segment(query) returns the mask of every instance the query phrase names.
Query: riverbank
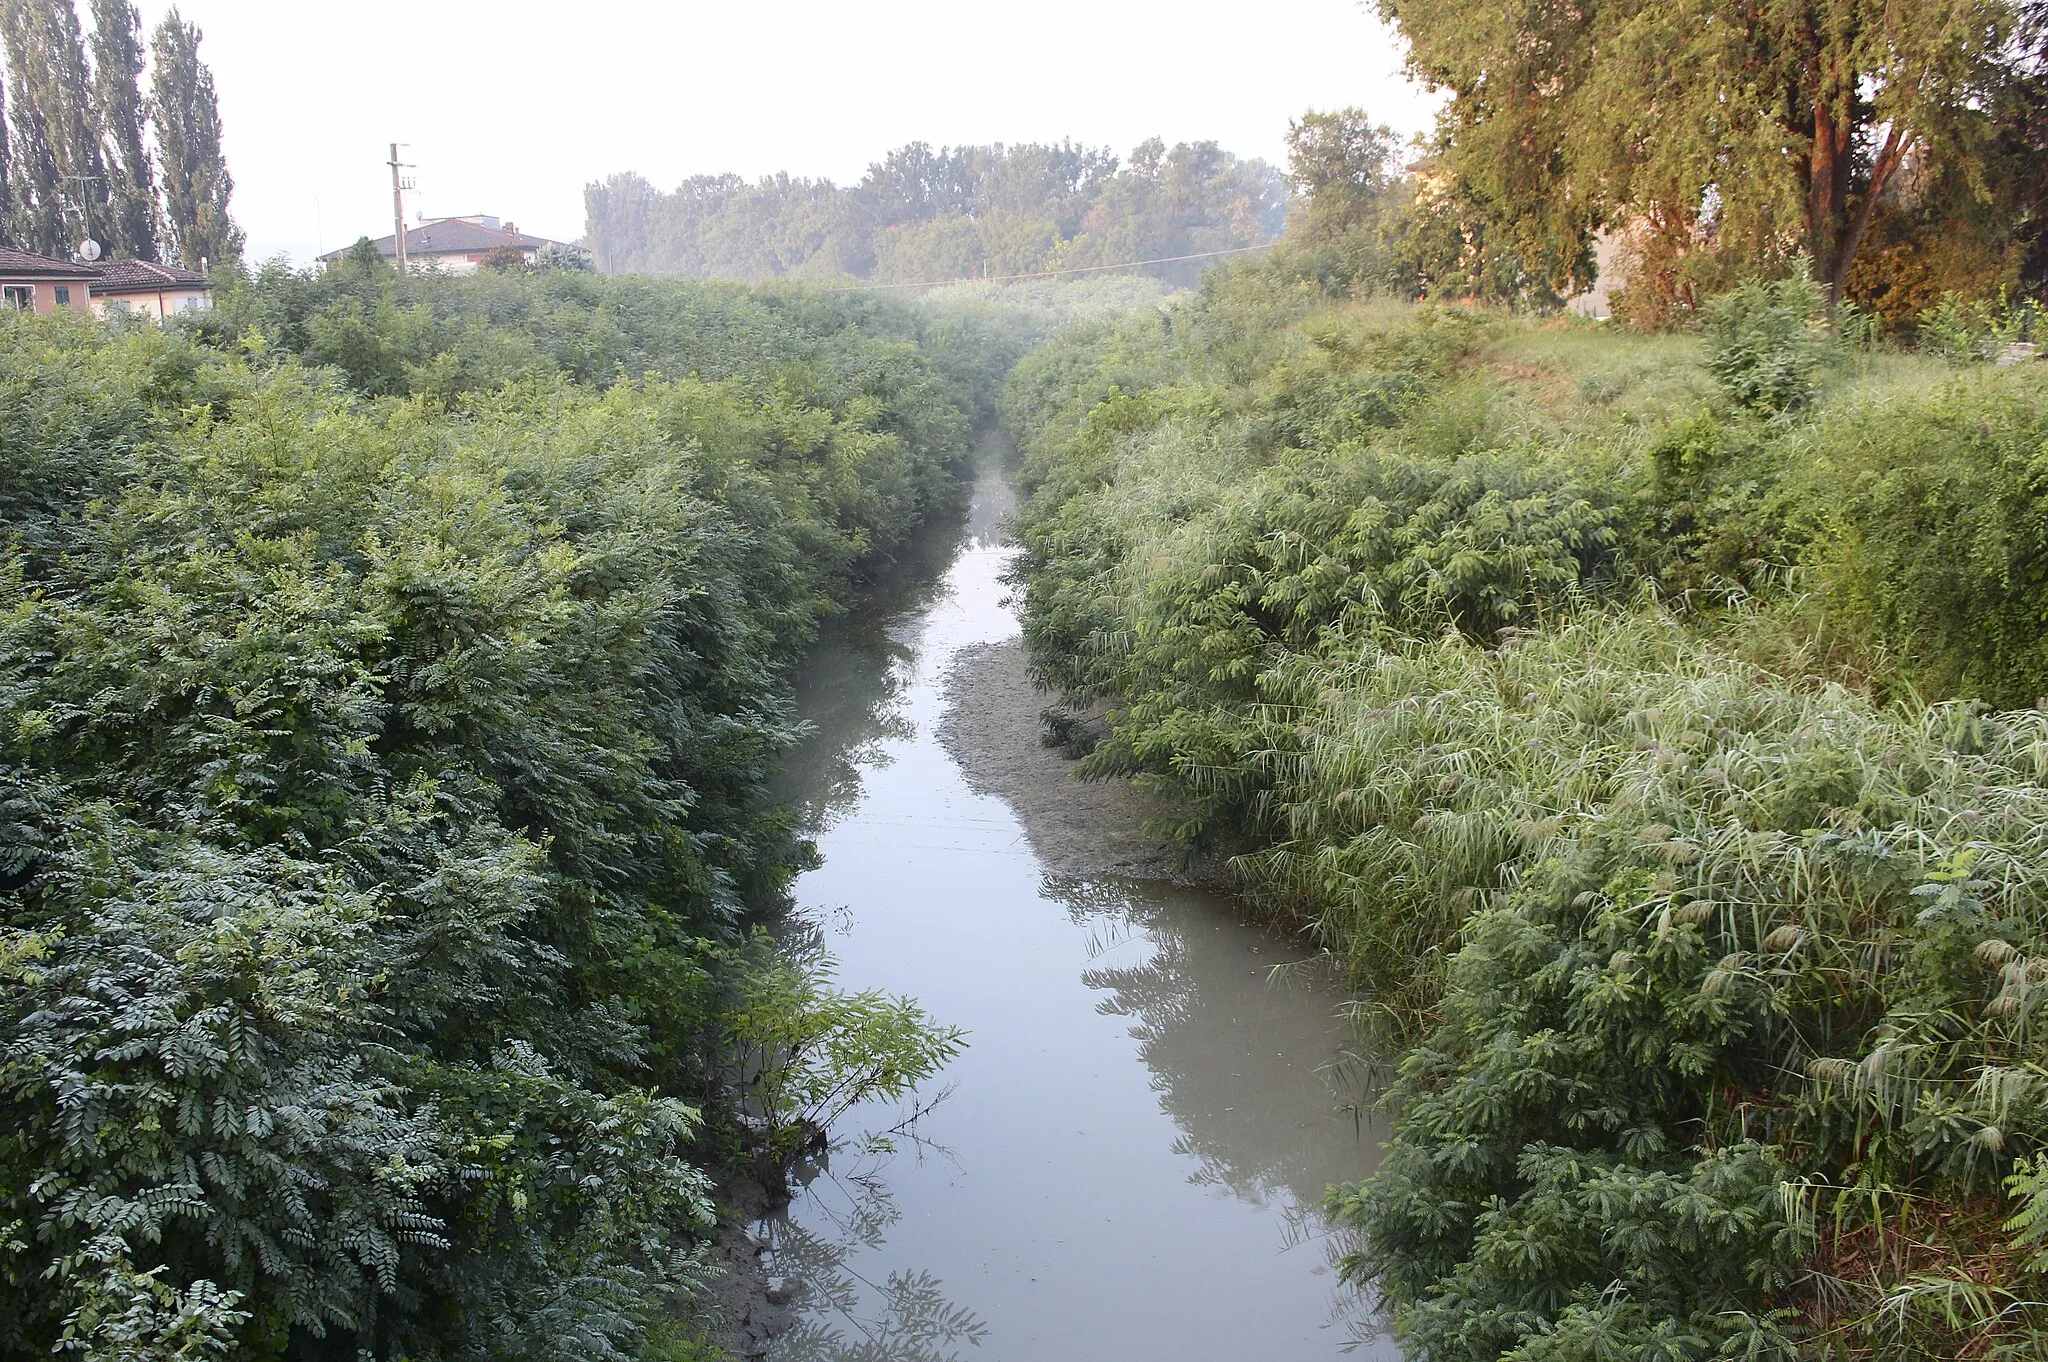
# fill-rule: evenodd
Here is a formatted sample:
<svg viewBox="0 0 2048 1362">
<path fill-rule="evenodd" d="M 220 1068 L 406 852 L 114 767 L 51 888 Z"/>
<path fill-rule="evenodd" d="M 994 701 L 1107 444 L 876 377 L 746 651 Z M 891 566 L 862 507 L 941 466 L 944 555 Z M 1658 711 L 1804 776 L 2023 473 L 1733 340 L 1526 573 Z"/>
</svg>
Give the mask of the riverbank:
<svg viewBox="0 0 2048 1362">
<path fill-rule="evenodd" d="M 788 1332 L 794 1322 L 789 1286 L 772 1278 L 763 1260 L 768 1243 L 753 1229 L 761 1220 L 788 1205 L 788 1192 L 772 1188 L 751 1172 L 735 1172 L 720 1184 L 716 1197 L 722 1213 L 719 1231 L 705 1250 L 706 1279 L 693 1297 L 693 1303 L 711 1323 L 709 1340 L 730 1357 L 748 1362 L 769 1356 L 775 1340 Z"/>
</svg>

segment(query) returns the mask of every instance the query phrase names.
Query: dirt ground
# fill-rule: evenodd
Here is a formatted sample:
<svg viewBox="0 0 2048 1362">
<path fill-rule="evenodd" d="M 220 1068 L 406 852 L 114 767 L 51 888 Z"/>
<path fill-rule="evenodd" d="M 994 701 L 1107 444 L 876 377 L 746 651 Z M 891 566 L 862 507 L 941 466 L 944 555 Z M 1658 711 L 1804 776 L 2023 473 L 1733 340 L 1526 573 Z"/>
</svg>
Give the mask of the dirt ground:
<svg viewBox="0 0 2048 1362">
<path fill-rule="evenodd" d="M 709 1249 L 706 1279 L 695 1295 L 696 1306 L 708 1312 L 715 1324 L 712 1339 L 732 1358 L 752 1360 L 767 1357 L 773 1339 L 789 1329 L 795 1320 L 784 1293 L 771 1294 L 772 1283 L 761 1258 L 766 1243 L 755 1236 L 750 1227 L 787 1199 L 778 1197 L 759 1179 L 742 1172 L 731 1177 L 718 1189 L 717 1198 L 727 1215 Z"/>
</svg>

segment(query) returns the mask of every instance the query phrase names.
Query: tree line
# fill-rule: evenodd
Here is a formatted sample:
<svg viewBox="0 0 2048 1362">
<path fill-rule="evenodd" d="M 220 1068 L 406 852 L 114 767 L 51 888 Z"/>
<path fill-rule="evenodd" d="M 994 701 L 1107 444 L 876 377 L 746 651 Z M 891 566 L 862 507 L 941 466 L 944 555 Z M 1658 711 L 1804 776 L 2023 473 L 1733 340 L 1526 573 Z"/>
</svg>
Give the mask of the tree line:
<svg viewBox="0 0 2048 1362">
<path fill-rule="evenodd" d="M 1607 277 L 1618 315 L 1651 327 L 1689 320 L 1709 297 L 1760 271 L 1803 268 L 1824 286 L 1830 308 L 1846 303 L 1904 329 L 1947 291 L 1987 296 L 2048 286 L 2048 9 L 2042 0 L 1937 0 L 1907 5 L 1860 1 L 1759 6 L 1704 0 L 1675 5 L 1629 0 L 1509 11 L 1456 0 L 1384 0 L 1378 8 L 1407 41 L 1411 74 L 1448 97 L 1435 135 L 1409 153 L 1358 109 L 1313 115 L 1296 123 L 1298 188 L 1314 201 L 1303 224 L 1332 278 L 1424 296 L 1488 298 L 1550 307 Z"/>
<path fill-rule="evenodd" d="M 1212 142 L 1166 144 L 1151 138 L 1121 160 L 1108 150 L 1070 143 L 939 147 L 916 142 L 891 151 L 851 187 L 781 174 L 750 182 L 736 175 L 698 175 L 664 193 L 633 172 L 586 186 L 586 241 L 602 270 L 758 280 L 785 277 L 909 283 L 987 277 L 1160 258 L 1258 245 L 1275 237 L 1282 227 L 1288 198 L 1285 179 L 1273 166 L 1233 156 Z M 1183 284 L 1198 277 L 1202 262 L 1157 267 L 1153 272 Z"/>
<path fill-rule="evenodd" d="M 0 45 L 4 45 L 8 78 L 0 109 L 0 241 L 40 254 L 65 259 L 87 237 L 99 241 L 111 257 L 173 262 L 196 269 L 238 257 L 245 239 L 228 212 L 233 183 L 222 155 L 220 120 L 212 74 L 199 55 L 201 32 L 172 9 L 145 42 L 139 12 L 125 0 L 89 0 L 93 32 L 84 35 L 73 0 L 5 0 L 0 6 Z"/>
</svg>

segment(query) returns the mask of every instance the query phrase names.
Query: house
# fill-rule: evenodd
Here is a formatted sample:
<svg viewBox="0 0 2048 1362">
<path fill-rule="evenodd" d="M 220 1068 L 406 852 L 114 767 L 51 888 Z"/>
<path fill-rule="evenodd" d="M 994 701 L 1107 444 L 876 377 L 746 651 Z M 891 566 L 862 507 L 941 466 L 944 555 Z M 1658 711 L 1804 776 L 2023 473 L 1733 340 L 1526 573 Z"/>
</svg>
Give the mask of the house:
<svg viewBox="0 0 2048 1362">
<path fill-rule="evenodd" d="M 212 306 L 209 281 L 205 275 L 181 268 L 142 260 L 116 260 L 102 264 L 90 286 L 91 300 L 101 313 L 137 313 L 161 320 L 182 312 L 208 309 Z"/>
<path fill-rule="evenodd" d="M 107 261 L 97 265 L 68 262 L 0 246 L 0 303 L 17 310 L 47 313 L 66 307 L 91 308 L 98 312 L 137 312 L 160 320 L 181 312 L 211 308 L 210 283 L 205 275 L 176 267 L 138 260 Z"/>
<path fill-rule="evenodd" d="M 99 274 L 92 266 L 76 264 L 0 245 L 0 304 L 17 310 L 48 314 L 61 307 L 87 307 L 90 303 L 90 287 Z"/>
<path fill-rule="evenodd" d="M 406 256 L 410 264 L 431 263 L 446 274 L 471 274 L 495 251 L 515 249 L 525 264 L 535 264 L 540 249 L 560 243 L 519 233 L 511 223 L 503 223 L 495 216 L 482 214 L 428 219 L 405 231 Z M 395 236 L 388 235 L 370 243 L 385 259 L 396 259 Z M 331 265 L 347 254 L 347 248 L 319 256 L 322 265 Z"/>
</svg>

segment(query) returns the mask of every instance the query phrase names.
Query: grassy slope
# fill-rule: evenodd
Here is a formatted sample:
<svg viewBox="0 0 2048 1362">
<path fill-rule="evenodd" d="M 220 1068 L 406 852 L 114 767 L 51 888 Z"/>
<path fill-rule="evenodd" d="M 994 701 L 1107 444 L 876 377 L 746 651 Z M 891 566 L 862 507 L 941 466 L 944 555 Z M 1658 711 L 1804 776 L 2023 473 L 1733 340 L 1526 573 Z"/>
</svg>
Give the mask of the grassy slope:
<svg viewBox="0 0 2048 1362">
<path fill-rule="evenodd" d="M 1129 773 L 1184 800 L 1188 840 L 1245 836 L 1266 849 L 1236 863 L 1255 900 L 1311 923 L 1403 1046 L 1400 1134 L 1382 1177 L 1334 1203 L 1373 1232 L 1371 1255 L 1411 1347 L 1432 1358 L 1891 1347 L 1933 1354 L 2038 1341 L 2037 1280 L 1998 1223 L 2039 1188 L 2001 1189 L 2047 1131 L 2034 1011 L 2043 941 L 2043 733 L 2038 715 L 1919 705 L 1895 683 L 1961 676 L 1912 613 L 1916 599 L 1969 600 L 1974 618 L 2028 608 L 2017 552 L 1973 566 L 1979 542 L 2026 543 L 2032 460 L 2046 452 L 2034 374 L 1961 377 L 1916 356 L 1862 356 L 1828 373 L 1813 411 L 1774 425 L 1725 410 L 1691 339 L 1321 304 L 1240 275 L 1167 323 L 1054 344 L 1013 377 L 1008 412 L 1028 452 L 1027 625 L 1041 677 L 1076 700 L 1111 697 L 1113 736 L 1090 758 L 1098 774 Z M 1999 512 L 1976 533 L 1925 489 L 1980 484 L 1987 466 L 2018 470 L 1970 503 Z M 1936 540 L 1960 526 L 1971 540 L 1907 558 L 1885 541 Z M 1903 585 L 1887 605 L 1859 580 Z"/>
</svg>

